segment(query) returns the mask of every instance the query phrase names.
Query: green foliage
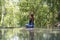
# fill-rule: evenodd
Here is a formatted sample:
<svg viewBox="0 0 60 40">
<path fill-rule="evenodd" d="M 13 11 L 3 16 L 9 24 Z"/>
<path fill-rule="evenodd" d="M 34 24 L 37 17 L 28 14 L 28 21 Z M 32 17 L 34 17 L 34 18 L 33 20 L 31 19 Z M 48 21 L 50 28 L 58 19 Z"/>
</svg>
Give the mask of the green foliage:
<svg viewBox="0 0 60 40">
<path fill-rule="evenodd" d="M 5 5 L 6 7 L 5 6 L 6 15 L 4 15 L 4 26 L 10 26 L 8 27 L 12 26 L 10 27 L 15 26 L 13 27 L 22 26 L 20 27 L 25 26 L 26 22 L 27 24 L 29 20 L 29 15 L 28 17 L 29 13 L 29 12 L 33 12 L 34 13 L 35 21 L 34 20 L 35 24 L 35 27 L 40 27 L 38 28 L 42 27 L 45 28 L 49 26 L 51 26 L 58 21 L 56 20 L 58 19 L 56 19 L 58 11 L 59 11 L 59 6 L 60 8 L 59 4 L 60 6 L 60 1 L 58 0 L 19 0 L 19 2 L 12 1 L 8 0 L 10 1 L 7 0 L 3 1 L 4 0 L 0 1 L 3 3 L 0 3 L 4 6 Z M 1 12 L 2 12 L 2 11 L 1 10 Z M 8 18 L 8 19 L 7 20 L 7 18 Z M 5 4 L 4 4 L 4 3 L 5 3 Z"/>
</svg>

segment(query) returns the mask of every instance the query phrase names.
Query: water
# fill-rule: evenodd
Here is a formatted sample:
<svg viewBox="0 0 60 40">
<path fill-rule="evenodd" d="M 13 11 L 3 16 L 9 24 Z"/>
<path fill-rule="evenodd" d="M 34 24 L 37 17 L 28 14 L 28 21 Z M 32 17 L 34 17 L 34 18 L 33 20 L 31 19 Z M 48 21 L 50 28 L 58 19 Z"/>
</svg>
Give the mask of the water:
<svg viewBox="0 0 60 40">
<path fill-rule="evenodd" d="M 8 29 L 6 30 L 2 30 L 2 37 L 1 35 L 2 38 L 0 39 L 5 40 L 31 40 L 31 36 L 32 37 L 29 30 L 24 30 L 26 29 L 22 30 L 23 29 L 19 30 L 21 29 L 15 29 L 11 30 L 10 28 L 10 30 Z M 31 32 L 35 33 L 33 34 L 34 36 L 33 35 L 34 40 L 60 40 L 60 31 L 58 30 L 51 30 L 43 29 L 45 30 L 37 29 L 39 30 L 36 29 L 32 31 Z"/>
</svg>

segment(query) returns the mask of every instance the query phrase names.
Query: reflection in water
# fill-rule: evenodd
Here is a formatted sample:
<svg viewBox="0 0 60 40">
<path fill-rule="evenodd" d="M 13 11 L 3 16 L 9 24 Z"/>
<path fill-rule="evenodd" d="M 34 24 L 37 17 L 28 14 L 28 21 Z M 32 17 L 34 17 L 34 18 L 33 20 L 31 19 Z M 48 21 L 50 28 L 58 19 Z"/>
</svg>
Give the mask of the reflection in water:
<svg viewBox="0 0 60 40">
<path fill-rule="evenodd" d="M 43 36 L 44 40 L 49 40 L 51 36 L 49 33 L 44 33 Z"/>
<path fill-rule="evenodd" d="M 13 38 L 10 39 L 12 40 L 19 40 L 19 38 L 16 34 Z"/>
<path fill-rule="evenodd" d="M 38 33 L 37 31 L 34 31 L 34 40 L 60 40 L 60 32 L 59 31 L 57 32 L 55 31 L 55 32 L 51 31 L 48 32 L 47 31 L 45 32 L 44 30 L 43 32 L 40 32 L 40 29 Z M 6 39 L 6 40 L 30 40 L 30 33 L 29 33 L 30 31 L 25 31 L 25 30 L 21 31 L 19 30 L 19 32 L 15 32 L 15 33 L 11 31 L 8 34 L 6 34 L 9 30 L 7 32 L 5 32 L 5 36 L 6 36 L 5 39 L 3 38 L 4 40 Z M 15 30 L 18 31 L 18 30 Z M 55 33 L 56 32 L 56 33 Z M 4 35 L 3 36 L 4 36 Z"/>
</svg>

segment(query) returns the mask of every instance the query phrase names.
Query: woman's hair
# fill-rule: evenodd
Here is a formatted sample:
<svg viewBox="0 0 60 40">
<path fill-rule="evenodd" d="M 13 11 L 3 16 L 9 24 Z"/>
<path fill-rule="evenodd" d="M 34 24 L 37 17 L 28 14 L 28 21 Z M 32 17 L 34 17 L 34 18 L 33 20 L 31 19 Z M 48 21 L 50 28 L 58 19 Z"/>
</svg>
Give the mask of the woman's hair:
<svg viewBox="0 0 60 40">
<path fill-rule="evenodd" d="M 33 12 L 30 12 L 30 16 L 33 17 L 34 16 Z"/>
<path fill-rule="evenodd" d="M 33 15 L 35 14 L 31 14 L 31 17 L 35 16 Z"/>
<path fill-rule="evenodd" d="M 30 16 L 30 20 L 34 21 L 34 15 L 31 11 Z"/>
</svg>

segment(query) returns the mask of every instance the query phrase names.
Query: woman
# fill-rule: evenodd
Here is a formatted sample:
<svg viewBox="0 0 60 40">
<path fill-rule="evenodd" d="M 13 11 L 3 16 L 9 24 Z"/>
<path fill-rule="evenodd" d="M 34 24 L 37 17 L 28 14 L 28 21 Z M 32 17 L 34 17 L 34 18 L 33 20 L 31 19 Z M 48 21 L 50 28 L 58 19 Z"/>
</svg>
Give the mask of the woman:
<svg viewBox="0 0 60 40">
<path fill-rule="evenodd" d="M 34 15 L 35 14 L 31 13 L 29 15 L 29 24 L 26 24 L 26 27 L 29 28 L 34 28 Z"/>
</svg>

